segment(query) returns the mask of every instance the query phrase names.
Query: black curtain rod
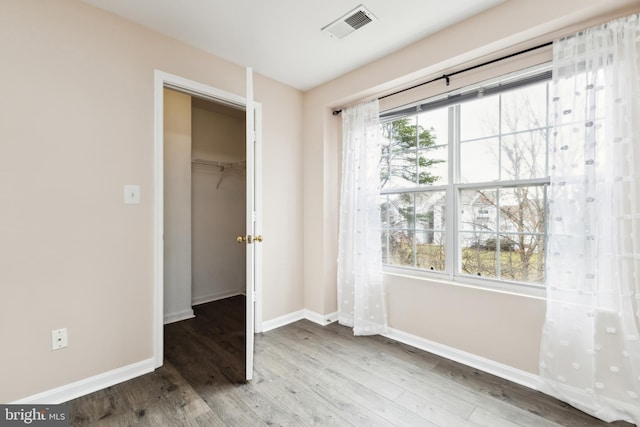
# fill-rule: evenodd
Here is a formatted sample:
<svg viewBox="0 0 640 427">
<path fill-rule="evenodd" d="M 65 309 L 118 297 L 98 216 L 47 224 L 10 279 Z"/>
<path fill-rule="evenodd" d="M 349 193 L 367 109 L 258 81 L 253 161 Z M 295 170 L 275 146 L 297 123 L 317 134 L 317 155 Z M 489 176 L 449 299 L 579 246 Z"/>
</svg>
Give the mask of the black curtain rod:
<svg viewBox="0 0 640 427">
<path fill-rule="evenodd" d="M 552 45 L 554 42 L 548 42 L 520 51 L 482 63 L 472 66 L 447 74 L 443 74 L 443 75 L 422 83 L 385 95 L 378 98 L 380 100 L 429 84 L 441 80 L 445 80 L 447 86 L 450 86 L 450 77 L 495 63 L 501 61 L 523 54 L 545 47 Z M 335 110 L 331 113 L 335 116 L 339 115 L 342 111 L 342 109 Z"/>
</svg>

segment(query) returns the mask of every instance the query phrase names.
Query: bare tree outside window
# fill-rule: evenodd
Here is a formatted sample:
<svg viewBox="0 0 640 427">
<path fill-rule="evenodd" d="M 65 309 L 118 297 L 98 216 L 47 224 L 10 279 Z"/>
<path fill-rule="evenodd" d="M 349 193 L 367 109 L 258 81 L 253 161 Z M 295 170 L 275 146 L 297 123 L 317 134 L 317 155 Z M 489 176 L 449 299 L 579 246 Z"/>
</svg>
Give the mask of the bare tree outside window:
<svg viewBox="0 0 640 427">
<path fill-rule="evenodd" d="M 493 140 L 495 144 L 487 145 L 485 155 L 494 159 L 489 164 L 496 168 L 488 174 L 496 174 L 501 182 L 507 182 L 512 185 L 496 189 L 481 189 L 461 192 L 462 205 L 470 210 L 463 218 L 468 218 L 468 224 L 461 229 L 470 231 L 461 233 L 461 273 L 516 281 L 540 283 L 544 282 L 544 248 L 546 188 L 545 184 L 534 184 L 534 180 L 546 177 L 547 134 L 546 82 L 499 95 L 494 97 L 495 110 L 486 109 L 483 115 L 475 118 L 483 121 L 486 134 L 491 136 L 477 141 Z M 465 125 L 463 112 L 460 126 Z M 462 141 L 461 145 L 474 143 Z"/>
</svg>

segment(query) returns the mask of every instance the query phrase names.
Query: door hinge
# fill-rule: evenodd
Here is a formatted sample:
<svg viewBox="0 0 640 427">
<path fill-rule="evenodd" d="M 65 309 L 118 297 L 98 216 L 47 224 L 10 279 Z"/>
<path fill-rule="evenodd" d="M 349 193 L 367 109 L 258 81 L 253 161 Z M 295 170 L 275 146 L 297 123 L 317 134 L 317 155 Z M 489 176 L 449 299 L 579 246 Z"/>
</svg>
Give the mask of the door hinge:
<svg viewBox="0 0 640 427">
<path fill-rule="evenodd" d="M 256 296 L 256 292 L 254 290 L 252 293 L 252 302 L 255 303 L 257 298 Z"/>
<path fill-rule="evenodd" d="M 252 221 L 255 222 L 256 220 L 256 211 L 252 211 Z"/>
</svg>

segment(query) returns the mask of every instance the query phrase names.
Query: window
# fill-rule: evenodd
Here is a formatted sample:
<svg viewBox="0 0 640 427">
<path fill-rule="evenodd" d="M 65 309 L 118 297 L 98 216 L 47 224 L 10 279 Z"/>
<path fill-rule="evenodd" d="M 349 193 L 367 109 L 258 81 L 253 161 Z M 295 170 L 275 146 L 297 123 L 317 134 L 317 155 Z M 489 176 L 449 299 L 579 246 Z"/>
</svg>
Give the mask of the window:
<svg viewBox="0 0 640 427">
<path fill-rule="evenodd" d="M 549 131 L 547 106 L 549 70 L 499 81 L 437 100 L 429 100 L 417 106 L 381 115 L 384 140 L 381 159 L 381 200 L 383 259 L 384 265 L 431 271 L 456 279 L 460 278 L 544 285 L 545 240 L 547 211 L 546 198 L 548 179 L 547 151 Z"/>
</svg>

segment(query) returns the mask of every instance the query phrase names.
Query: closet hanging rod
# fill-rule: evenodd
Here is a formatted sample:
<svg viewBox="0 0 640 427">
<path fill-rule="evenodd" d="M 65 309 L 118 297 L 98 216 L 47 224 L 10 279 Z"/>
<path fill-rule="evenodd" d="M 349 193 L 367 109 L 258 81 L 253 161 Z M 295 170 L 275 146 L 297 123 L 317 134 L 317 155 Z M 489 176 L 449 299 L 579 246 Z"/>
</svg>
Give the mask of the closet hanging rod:
<svg viewBox="0 0 640 427">
<path fill-rule="evenodd" d="M 209 160 L 194 158 L 192 160 L 192 164 L 196 164 L 201 165 L 218 167 L 223 168 L 242 167 L 246 166 L 246 161 L 229 162 L 221 161 Z"/>
</svg>

